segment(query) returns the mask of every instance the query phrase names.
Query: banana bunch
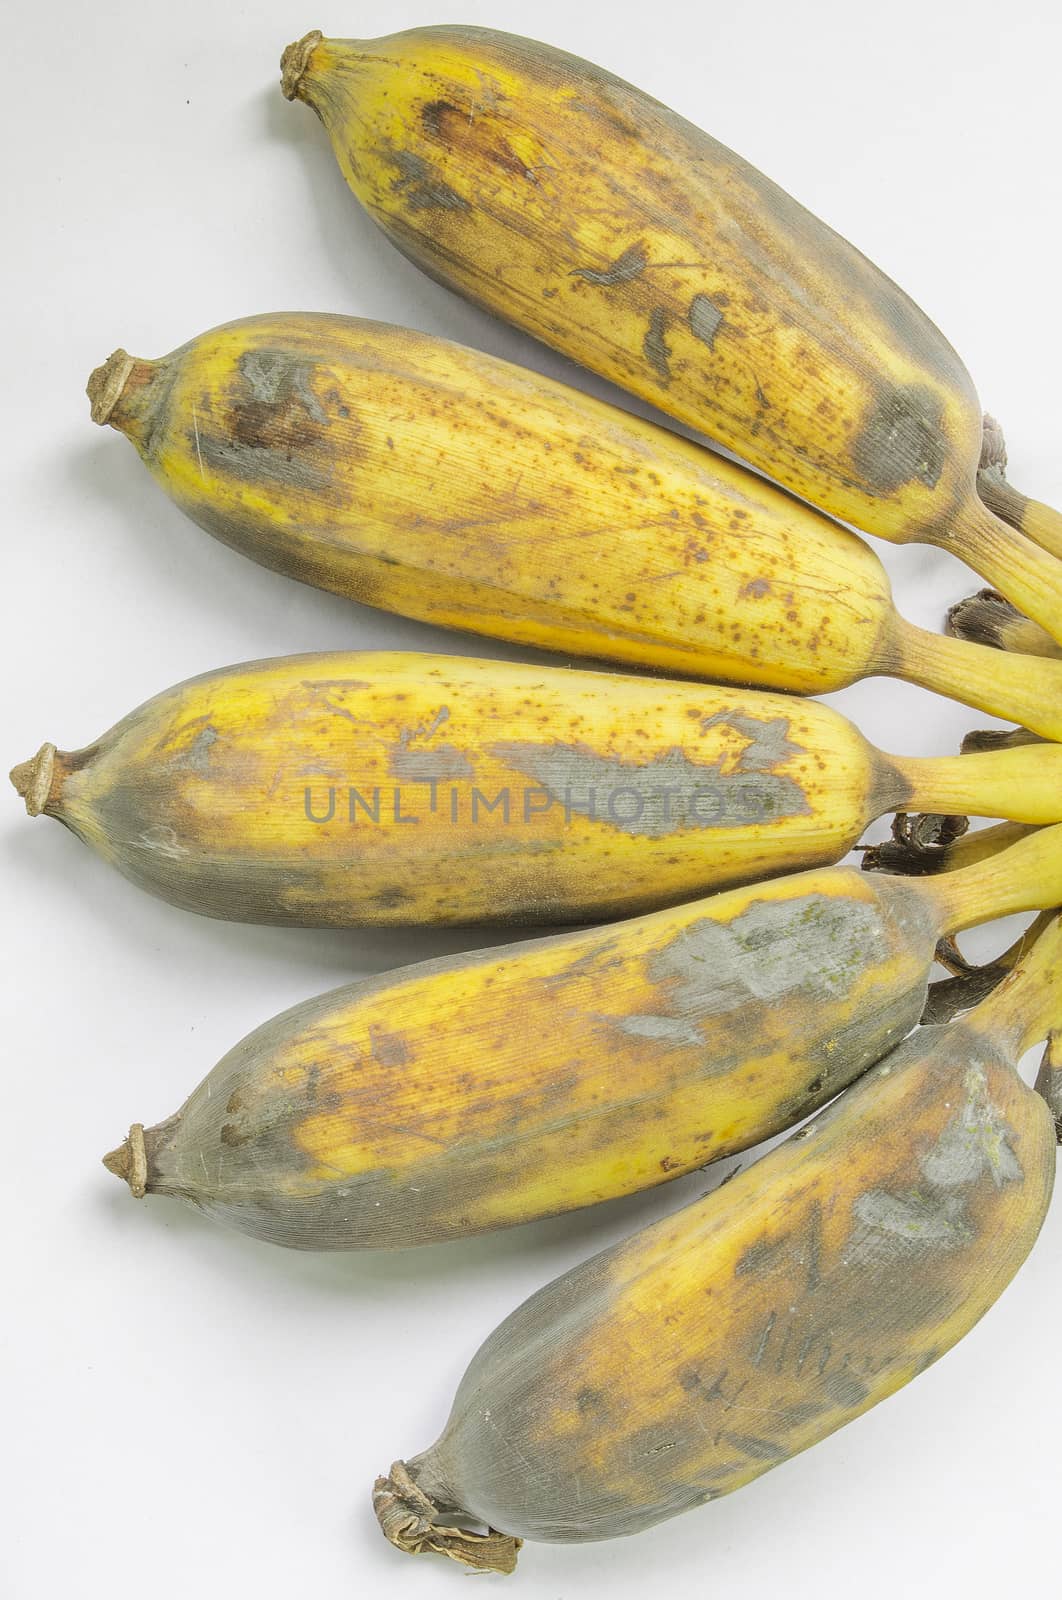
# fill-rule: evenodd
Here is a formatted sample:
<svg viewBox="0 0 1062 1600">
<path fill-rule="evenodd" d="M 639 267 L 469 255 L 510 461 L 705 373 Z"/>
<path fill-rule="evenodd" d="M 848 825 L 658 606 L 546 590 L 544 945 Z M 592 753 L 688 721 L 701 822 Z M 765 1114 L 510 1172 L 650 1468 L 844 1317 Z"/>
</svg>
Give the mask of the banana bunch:
<svg viewBox="0 0 1062 1600">
<path fill-rule="evenodd" d="M 1032 1247 L 1050 1199 L 1062 1112 L 1062 748 L 1062 594 L 1062 516 L 1009 485 L 1004 442 L 955 352 L 917 307 L 866 259 L 740 158 L 633 87 L 561 51 L 486 29 L 437 26 L 363 43 L 310 34 L 284 52 L 282 90 L 318 113 L 354 194 L 400 249 L 438 279 L 734 452 L 738 462 L 560 383 L 424 333 L 339 315 L 278 313 L 225 324 L 154 360 L 115 351 L 88 379 L 92 419 L 125 435 L 172 502 L 227 546 L 289 577 L 423 622 L 636 670 L 646 676 L 394 652 L 313 654 L 233 665 L 164 690 L 81 750 L 44 746 L 10 775 L 30 815 L 52 815 L 142 889 L 208 917 L 305 926 L 594 923 L 574 931 L 425 962 L 304 1001 L 238 1042 L 170 1118 L 131 1132 L 104 1164 L 138 1196 L 171 1196 L 248 1235 L 301 1250 L 350 1250 L 446 1242 L 644 1191 L 785 1132 L 791 1136 L 730 1183 L 569 1272 L 514 1311 L 474 1357 L 438 1443 L 376 1482 L 374 1508 L 393 1545 L 507 1572 L 523 1539 L 579 1541 L 635 1532 L 744 1485 L 897 1391 L 959 1340 L 995 1301 Z M 955 758 L 887 756 L 815 696 L 875 675 L 897 676 L 1018 724 L 1013 732 L 972 733 Z M 993 586 L 950 613 L 951 637 L 931 635 L 898 615 L 881 562 L 854 529 L 953 551 Z M 953 939 L 995 916 L 1042 913 L 997 961 L 971 968 Z M 893 837 L 855 868 L 838 865 L 872 820 L 894 812 Z M 1024 1049 L 1048 1041 L 1034 1094 L 1015 1071 Z M 965 814 L 1006 820 L 974 833 Z"/>
<path fill-rule="evenodd" d="M 634 913 L 722 885 L 841 859 L 872 819 L 887 811 L 950 808 L 1032 824 L 1062 822 L 1062 745 L 1048 744 L 939 759 L 885 757 L 836 712 L 815 701 L 678 682 L 442 656 L 371 652 L 267 660 L 206 674 L 151 699 L 85 749 L 65 754 L 49 743 L 11 775 L 31 814 L 53 815 L 139 886 L 186 910 L 239 921 L 307 925 L 577 922 Z"/>
<path fill-rule="evenodd" d="M 527 1300 L 480 1346 L 458 1388 L 448 1422 L 436 1444 L 376 1481 L 373 1501 L 384 1533 L 401 1551 L 442 1553 L 472 1568 L 512 1571 L 522 1539 L 571 1542 L 630 1534 L 740 1488 L 842 1427 L 922 1373 L 970 1330 L 1005 1289 L 1036 1240 L 1050 1200 L 1055 1172 L 1055 1129 L 1047 1107 L 1015 1070 L 1024 1050 L 1062 1025 L 1062 926 L 1057 916 L 998 988 L 957 1022 L 918 1029 L 819 1116 L 722 1188 L 577 1266 Z"/>
<path fill-rule="evenodd" d="M 1062 739 L 1062 664 L 1009 659 L 919 630 L 895 613 L 885 570 L 864 541 L 747 470 L 659 427 L 532 372 L 416 331 L 340 316 L 279 314 L 248 318 L 197 337 L 167 357 L 147 362 L 117 350 L 88 380 L 94 418 L 126 435 L 167 494 L 198 524 L 235 549 L 293 578 L 429 623 L 652 670 L 810 694 L 828 692 L 875 673 L 901 677 Z"/>
<path fill-rule="evenodd" d="M 178 1197 L 232 1227 L 278 1244 L 310 1250 L 428 1244 L 551 1215 L 651 1187 L 772 1137 L 831 1099 L 902 1040 L 922 1015 L 936 946 L 943 936 L 994 916 L 1062 904 L 1062 826 L 1056 824 L 960 870 L 926 877 L 869 876 L 847 866 L 795 874 L 607 927 L 432 961 L 333 991 L 280 1015 L 237 1044 L 174 1115 L 147 1131 L 140 1123 L 105 1163 L 134 1191 Z M 747 1224 L 770 1215 L 778 1200 L 768 1189 L 749 1209 Z"/>
<path fill-rule="evenodd" d="M 283 92 L 308 104 L 323 122 L 346 180 L 359 201 L 398 248 L 440 281 L 679 420 L 710 435 L 780 484 L 840 519 L 894 542 L 927 541 L 958 554 L 1055 638 L 1062 642 L 1062 541 L 1057 514 L 1019 516 L 1052 550 L 1009 525 L 977 493 L 985 425 L 975 389 L 959 357 L 925 315 L 869 261 L 741 158 L 643 93 L 590 63 L 533 41 L 479 27 L 445 26 L 410 30 L 373 41 L 327 39 L 315 30 L 284 52 Z"/>
</svg>

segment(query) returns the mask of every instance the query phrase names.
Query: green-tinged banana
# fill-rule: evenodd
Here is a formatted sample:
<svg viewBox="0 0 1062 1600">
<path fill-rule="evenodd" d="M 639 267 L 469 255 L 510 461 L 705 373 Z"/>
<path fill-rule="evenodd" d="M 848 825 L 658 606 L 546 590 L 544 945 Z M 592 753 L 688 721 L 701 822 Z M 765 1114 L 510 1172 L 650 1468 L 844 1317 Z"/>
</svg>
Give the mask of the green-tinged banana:
<svg viewBox="0 0 1062 1600">
<path fill-rule="evenodd" d="M 895 614 L 886 573 L 865 542 L 747 471 L 685 440 L 549 379 L 423 333 L 338 316 L 275 314 L 233 323 L 201 336 L 157 362 L 116 353 L 90 379 L 94 416 L 127 434 L 160 484 L 193 519 L 232 547 L 290 576 L 412 617 L 539 647 L 674 673 L 811 693 L 833 690 L 874 672 L 898 675 L 1062 739 L 1062 664 L 1011 660 L 924 632 Z"/>
<path fill-rule="evenodd" d="M 220 1062 L 174 1116 L 146 1131 L 139 1123 L 105 1163 L 134 1189 L 183 1199 L 231 1227 L 282 1245 L 323 1250 L 426 1244 L 540 1218 L 650 1187 L 759 1142 L 824 1103 L 905 1036 L 922 1014 L 935 947 L 942 934 L 1000 915 L 1062 903 L 1062 826 L 1055 826 L 964 870 L 927 878 L 872 876 L 844 866 L 797 874 L 619 924 L 420 964 L 306 1001 L 249 1035 Z"/>
<path fill-rule="evenodd" d="M 1052 507 L 1023 495 L 1010 484 L 1006 477 L 1007 453 L 1002 429 L 996 420 L 986 414 L 983 420 L 983 440 L 978 476 L 978 494 L 986 505 L 998 516 L 1057 557 L 1062 557 L 1062 515 Z"/>
<path fill-rule="evenodd" d="M 959 602 L 948 611 L 948 630 L 957 640 L 970 641 L 1002 651 L 1018 653 L 1025 659 L 1032 657 L 1053 660 L 1062 659 L 1062 647 L 1038 624 L 1031 621 L 994 590 L 986 589 Z"/>
<path fill-rule="evenodd" d="M 1032 1248 L 1048 1208 L 1055 1172 L 1055 1133 L 1046 1107 L 1015 1070 L 1022 1051 L 1062 1021 L 1062 935 L 1056 918 L 1009 977 L 966 1017 L 947 1026 L 919 1029 L 816 1119 L 726 1185 L 576 1267 L 525 1301 L 480 1347 L 460 1384 L 448 1422 L 434 1446 L 377 1480 L 372 1498 L 385 1535 L 404 1552 L 437 1551 L 473 1567 L 512 1570 L 521 1541 L 578 1542 L 634 1533 L 735 1490 L 829 1435 L 918 1376 L 962 1338 L 998 1298 Z"/>
<path fill-rule="evenodd" d="M 321 926 L 372 923 L 580 922 L 660 906 L 716 886 L 841 859 L 871 818 L 900 806 L 962 809 L 1032 823 L 1062 822 L 1062 745 L 939 759 L 884 757 L 838 714 L 818 702 L 700 685 L 453 657 L 382 652 L 298 656 L 223 669 L 183 683 L 145 703 L 94 744 L 67 755 L 50 744 L 11 774 L 31 813 L 54 815 L 140 886 L 185 909 L 235 920 Z"/>
<path fill-rule="evenodd" d="M 867 259 L 739 157 L 645 94 L 585 61 L 532 41 L 478 27 L 421 28 L 373 41 L 325 39 L 316 31 L 284 52 L 283 91 L 308 103 L 322 120 L 350 188 L 393 242 L 437 279 L 684 422 L 712 436 L 801 497 L 864 530 L 897 542 L 924 540 L 955 552 L 1062 641 L 1062 562 L 994 514 L 977 495 L 983 416 L 971 380 L 953 349 L 919 309 Z"/>
</svg>

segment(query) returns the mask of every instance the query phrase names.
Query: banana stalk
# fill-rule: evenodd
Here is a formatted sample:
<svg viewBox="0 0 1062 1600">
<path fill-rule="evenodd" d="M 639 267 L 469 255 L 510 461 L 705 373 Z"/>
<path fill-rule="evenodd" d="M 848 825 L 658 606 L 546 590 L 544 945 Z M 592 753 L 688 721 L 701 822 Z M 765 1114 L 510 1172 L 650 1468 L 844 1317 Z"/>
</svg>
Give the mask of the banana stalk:
<svg viewBox="0 0 1062 1600">
<path fill-rule="evenodd" d="M 349 187 L 392 241 L 430 275 L 690 426 L 701 429 L 799 496 L 859 528 L 896 542 L 926 540 L 958 555 L 1062 641 L 1062 562 L 993 513 L 977 494 L 983 416 L 971 379 L 951 346 L 918 308 L 868 260 L 735 154 L 637 89 L 589 63 L 539 43 L 486 29 L 457 26 L 416 29 L 374 41 L 326 39 L 314 31 L 283 54 L 283 93 L 306 102 L 321 118 Z"/>
<path fill-rule="evenodd" d="M 50 743 L 11 775 L 31 814 L 53 815 L 139 886 L 184 909 L 233 920 L 294 925 L 580 922 L 650 909 L 722 885 L 841 859 L 870 819 L 895 809 L 963 810 L 1039 824 L 1062 820 L 1062 746 L 1045 745 L 968 757 L 925 759 L 883 756 L 838 714 L 818 702 L 692 684 L 432 655 L 365 653 L 297 656 L 229 668 L 191 680 L 150 700 L 85 750 L 62 754 Z"/>
<path fill-rule="evenodd" d="M 524 1302 L 482 1345 L 461 1381 L 446 1428 L 433 1446 L 376 1481 L 373 1499 L 383 1532 L 403 1552 L 437 1551 L 472 1567 L 512 1571 L 522 1539 L 569 1543 L 630 1534 L 740 1488 L 862 1414 L 926 1370 L 970 1330 L 998 1298 L 1031 1250 L 1047 1211 L 1055 1172 L 1055 1133 L 1043 1100 L 1024 1085 L 1015 1068 L 1024 1050 L 1062 1022 L 1062 936 L 1057 918 L 1005 981 L 961 1021 L 917 1031 L 821 1115 L 722 1188 L 580 1264 Z M 486 1524 L 487 1536 L 460 1524 Z"/>
<path fill-rule="evenodd" d="M 978 493 L 983 502 L 998 516 L 1057 557 L 1062 558 L 1062 515 L 1052 507 L 1023 495 L 1010 484 L 1006 476 L 1007 454 L 1004 435 L 999 423 L 986 414 L 983 420 L 984 426 L 978 481 Z"/>
<path fill-rule="evenodd" d="M 972 642 L 1006 652 L 1020 653 L 1025 658 L 1034 657 L 1050 660 L 1062 660 L 1062 647 L 1045 630 L 1025 616 L 998 593 L 988 589 L 960 601 L 949 610 L 947 620 L 949 632 L 955 639 Z"/>
<path fill-rule="evenodd" d="M 155 362 L 116 352 L 89 380 L 94 417 L 127 435 L 160 485 L 189 516 L 223 542 L 290 577 L 411 617 L 527 645 L 686 676 L 820 694 L 878 672 L 904 678 L 1062 739 L 1062 664 L 1013 659 L 922 631 L 896 615 L 883 566 L 863 541 L 756 476 L 659 427 L 530 372 L 422 333 L 339 316 L 276 314 L 225 325 Z"/>
<path fill-rule="evenodd" d="M 1055 826 L 965 869 L 928 878 L 872 876 L 844 866 L 793 875 L 608 927 L 427 962 L 307 1000 L 248 1036 L 218 1064 L 175 1115 L 147 1130 L 139 1123 L 104 1163 L 134 1191 L 180 1198 L 232 1228 L 284 1246 L 328 1250 L 424 1245 L 537 1219 L 652 1187 L 781 1132 L 827 1101 L 903 1039 L 922 1015 L 935 948 L 942 935 L 995 916 L 1062 904 L 1062 826 Z M 843 1161 L 833 1166 L 833 1182 L 846 1182 Z M 881 1159 L 895 1148 L 897 1122 Z"/>
</svg>

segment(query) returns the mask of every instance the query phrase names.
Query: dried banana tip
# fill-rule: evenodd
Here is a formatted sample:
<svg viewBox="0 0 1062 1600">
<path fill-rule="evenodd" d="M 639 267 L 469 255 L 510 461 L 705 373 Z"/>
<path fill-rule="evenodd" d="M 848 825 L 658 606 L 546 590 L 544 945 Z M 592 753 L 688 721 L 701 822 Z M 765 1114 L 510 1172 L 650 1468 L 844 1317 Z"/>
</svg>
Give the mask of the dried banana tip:
<svg viewBox="0 0 1062 1600">
<path fill-rule="evenodd" d="M 311 30 L 300 40 L 287 46 L 283 52 L 281 59 L 281 84 L 282 92 L 289 101 L 298 98 L 300 83 L 313 51 L 323 36 L 320 30 Z"/>
<path fill-rule="evenodd" d="M 108 1171 L 127 1183 L 134 1198 L 140 1199 L 145 1196 L 148 1176 L 144 1129 L 143 1124 L 132 1124 L 127 1138 L 121 1146 L 104 1156 L 103 1164 Z"/>
<path fill-rule="evenodd" d="M 90 400 L 92 421 L 100 425 L 107 425 L 113 410 L 122 394 L 129 376 L 135 364 L 134 360 L 124 349 L 118 348 L 104 362 L 91 373 L 86 386 L 86 392 Z"/>
<path fill-rule="evenodd" d="M 51 793 L 55 768 L 56 748 L 54 744 L 46 742 L 31 760 L 16 765 L 10 772 L 10 779 L 17 792 L 25 801 L 27 813 L 31 816 L 38 816 L 44 811 Z"/>
<path fill-rule="evenodd" d="M 393 1464 L 389 1475 L 376 1479 L 373 1491 L 373 1506 L 383 1533 L 395 1547 L 407 1554 L 438 1553 L 474 1570 L 510 1573 L 515 1570 L 521 1539 L 490 1529 L 481 1533 L 440 1522 L 441 1511 L 414 1481 L 405 1463 L 399 1461 Z"/>
</svg>

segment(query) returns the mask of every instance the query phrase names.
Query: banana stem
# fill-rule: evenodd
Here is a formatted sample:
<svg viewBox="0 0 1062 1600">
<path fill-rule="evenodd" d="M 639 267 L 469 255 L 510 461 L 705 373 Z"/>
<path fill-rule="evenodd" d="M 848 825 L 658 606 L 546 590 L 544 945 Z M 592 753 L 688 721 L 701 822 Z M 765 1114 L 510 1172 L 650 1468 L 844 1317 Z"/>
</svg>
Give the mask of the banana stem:
<svg viewBox="0 0 1062 1600">
<path fill-rule="evenodd" d="M 979 966 L 964 966 L 947 979 L 931 984 L 921 1022 L 923 1026 L 943 1024 L 980 1004 L 1019 963 L 1027 954 L 1034 942 L 1049 928 L 1057 913 L 1042 913 L 1008 949 L 993 961 Z"/>
<path fill-rule="evenodd" d="M 1040 825 L 1062 821 L 1062 744 L 1035 744 L 1006 749 L 937 758 L 889 758 L 910 786 L 910 806 L 912 810 L 1006 818 L 1018 823 Z"/>
<path fill-rule="evenodd" d="M 928 539 L 964 560 L 1026 615 L 1041 624 L 1055 640 L 1062 642 L 1062 560 L 993 513 L 975 494 L 945 533 Z"/>
<path fill-rule="evenodd" d="M 1028 498 L 1010 484 L 1004 475 L 1002 466 L 996 464 L 979 471 L 977 483 L 979 497 L 992 512 L 1058 558 L 1062 558 L 1062 514 L 1042 502 Z"/>
<path fill-rule="evenodd" d="M 1044 742 L 1040 736 L 1022 728 L 1009 730 L 972 730 L 963 737 L 960 748 L 962 754 L 996 751 L 1040 744 Z"/>
<path fill-rule="evenodd" d="M 1062 1027 L 1062 915 L 1055 913 L 1044 926 L 1038 926 L 1035 936 L 1028 941 L 1012 971 L 968 1015 L 969 1023 L 1010 1043 L 1018 1055 Z"/>
<path fill-rule="evenodd" d="M 1057 1140 L 1062 1145 L 1062 1027 L 1050 1033 L 1035 1083 L 1036 1092 L 1045 1100 L 1054 1120 Z"/>
<path fill-rule="evenodd" d="M 1062 659 L 1062 648 L 1036 623 L 1032 622 L 994 590 L 986 589 L 957 603 L 948 612 L 947 629 L 955 638 L 989 646 L 995 649 L 1054 659 Z"/>
<path fill-rule="evenodd" d="M 894 659 L 887 668 L 892 674 L 1031 730 L 1048 739 L 1062 739 L 1062 660 L 1006 653 L 963 640 L 932 634 L 898 617 L 893 635 Z"/>
<path fill-rule="evenodd" d="M 910 885 L 936 909 L 941 932 L 955 932 L 998 917 L 1029 911 L 1051 910 L 1062 905 L 1062 824 L 1035 831 L 1011 846 L 962 869 L 920 879 Z"/>
</svg>

